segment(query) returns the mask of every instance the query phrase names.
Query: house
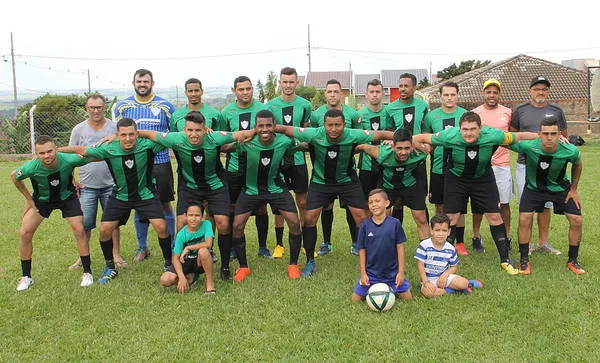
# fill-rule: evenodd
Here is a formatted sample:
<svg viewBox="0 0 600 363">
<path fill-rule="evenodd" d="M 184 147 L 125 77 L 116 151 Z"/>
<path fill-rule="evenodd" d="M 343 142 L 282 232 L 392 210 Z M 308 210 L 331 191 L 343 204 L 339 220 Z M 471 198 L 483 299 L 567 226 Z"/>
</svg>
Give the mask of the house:
<svg viewBox="0 0 600 363">
<path fill-rule="evenodd" d="M 502 84 L 501 103 L 506 106 L 512 108 L 519 104 L 530 100 L 529 87 L 532 78 L 539 75 L 545 75 L 551 83 L 550 101 L 562 107 L 568 121 L 586 121 L 588 109 L 588 73 L 542 59 L 521 54 L 474 70 L 455 77 L 449 80 L 455 82 L 459 85 L 459 106 L 468 109 L 473 109 L 482 103 L 482 85 L 488 78 L 497 78 Z M 439 84 L 420 90 L 432 109 L 440 106 Z"/>
<path fill-rule="evenodd" d="M 415 75 L 417 79 L 417 84 L 425 78 L 430 78 L 429 71 L 426 69 L 399 69 L 397 70 L 381 70 L 381 79 L 386 95 L 384 99 L 384 103 L 388 104 L 394 101 L 399 98 L 399 79 L 401 74 L 408 73 Z"/>
<path fill-rule="evenodd" d="M 334 79 L 339 81 L 342 87 L 342 92 L 343 96 L 342 100 L 346 97 L 353 93 L 352 90 L 353 88 L 352 81 L 353 71 L 333 71 L 331 72 L 308 72 L 304 84 L 306 86 L 310 86 L 314 87 L 318 90 L 322 90 L 326 89 L 326 85 L 328 80 Z"/>
<path fill-rule="evenodd" d="M 368 102 L 365 96 L 367 85 L 371 80 L 376 79 L 380 80 L 380 74 L 355 74 L 354 91 L 357 109 L 360 109 L 367 105 Z"/>
</svg>

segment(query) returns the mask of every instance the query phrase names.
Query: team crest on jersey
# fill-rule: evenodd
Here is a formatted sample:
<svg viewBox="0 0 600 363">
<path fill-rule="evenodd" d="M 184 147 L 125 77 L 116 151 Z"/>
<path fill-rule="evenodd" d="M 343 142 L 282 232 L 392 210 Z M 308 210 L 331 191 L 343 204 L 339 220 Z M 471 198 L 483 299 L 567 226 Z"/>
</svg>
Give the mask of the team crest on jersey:
<svg viewBox="0 0 600 363">
<path fill-rule="evenodd" d="M 266 158 L 261 158 L 261 162 L 264 166 L 268 166 L 271 160 L 270 158 L 264 157 Z"/>
<path fill-rule="evenodd" d="M 546 162 L 542 162 L 540 163 L 540 167 L 542 170 L 546 170 L 550 165 L 550 164 Z"/>
<path fill-rule="evenodd" d="M 134 161 L 132 160 L 126 160 L 125 162 L 125 166 L 131 169 L 134 165 Z"/>
<path fill-rule="evenodd" d="M 223 131 L 220 131 L 220 134 L 223 136 L 227 136 L 227 132 Z"/>
<path fill-rule="evenodd" d="M 406 121 L 406 122 L 410 123 L 413 119 L 413 114 L 409 114 L 411 113 L 404 115 L 404 117 Z"/>
<path fill-rule="evenodd" d="M 203 156 L 199 155 L 195 156 L 194 157 L 194 161 L 199 164 L 202 162 L 203 158 Z"/>
<path fill-rule="evenodd" d="M 333 151 L 328 151 L 328 155 L 331 159 L 335 159 L 337 155 L 337 152 Z"/>
<path fill-rule="evenodd" d="M 18 175 L 16 176 L 22 176 L 22 170 L 20 169 L 18 169 L 16 174 Z"/>
<path fill-rule="evenodd" d="M 374 122 L 374 123 L 371 124 L 373 130 L 379 130 L 379 123 Z"/>
<path fill-rule="evenodd" d="M 467 152 L 468 157 L 473 160 L 477 155 L 477 151 L 474 151 L 472 150 Z"/>
<path fill-rule="evenodd" d="M 53 180 L 50 183 L 51 186 L 56 187 L 58 184 L 59 186 L 60 181 L 57 179 Z"/>
<path fill-rule="evenodd" d="M 290 115 L 284 115 L 284 121 L 286 124 L 290 124 L 292 120 L 292 116 Z"/>
<path fill-rule="evenodd" d="M 248 128 L 249 124 L 249 122 L 247 121 L 241 121 L 240 126 L 241 124 L 242 129 L 246 130 Z"/>
<path fill-rule="evenodd" d="M 150 107 L 150 109 L 152 113 L 154 116 L 158 116 L 159 115 L 161 111 L 160 108 L 154 107 Z"/>
</svg>

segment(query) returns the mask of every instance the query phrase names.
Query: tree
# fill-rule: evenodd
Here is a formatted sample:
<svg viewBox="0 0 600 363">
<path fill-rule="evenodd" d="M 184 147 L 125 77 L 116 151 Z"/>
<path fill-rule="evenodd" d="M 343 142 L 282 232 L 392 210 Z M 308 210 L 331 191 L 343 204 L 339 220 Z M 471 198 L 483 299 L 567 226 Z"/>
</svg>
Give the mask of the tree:
<svg viewBox="0 0 600 363">
<path fill-rule="evenodd" d="M 260 79 L 259 79 L 257 83 L 256 87 L 258 90 L 258 98 L 260 102 L 264 103 L 266 98 L 265 92 L 265 88 L 262 83 Z"/>
<path fill-rule="evenodd" d="M 426 77 L 425 77 L 418 83 L 417 88 L 419 90 L 430 86 L 431 85 L 428 78 Z"/>
<path fill-rule="evenodd" d="M 277 88 L 278 84 L 277 76 L 275 72 L 271 71 L 270 71 L 267 76 L 267 80 L 264 89 L 265 87 L 265 95 L 267 99 L 267 100 L 271 100 L 277 97 L 279 93 Z"/>
<path fill-rule="evenodd" d="M 309 101 L 316 95 L 317 91 L 315 87 L 311 86 L 300 86 L 296 88 L 296 94 L 301 97 Z"/>
<path fill-rule="evenodd" d="M 312 105 L 313 110 L 314 110 L 326 103 L 326 100 L 324 90 L 318 90 L 315 94 L 311 99 L 310 101 Z"/>
<path fill-rule="evenodd" d="M 484 61 L 474 60 L 469 60 L 467 61 L 462 61 L 458 66 L 454 63 L 440 71 L 437 72 L 437 77 L 442 80 L 447 80 L 456 76 L 463 74 L 472 70 L 486 66 L 492 62 L 489 60 Z"/>
</svg>

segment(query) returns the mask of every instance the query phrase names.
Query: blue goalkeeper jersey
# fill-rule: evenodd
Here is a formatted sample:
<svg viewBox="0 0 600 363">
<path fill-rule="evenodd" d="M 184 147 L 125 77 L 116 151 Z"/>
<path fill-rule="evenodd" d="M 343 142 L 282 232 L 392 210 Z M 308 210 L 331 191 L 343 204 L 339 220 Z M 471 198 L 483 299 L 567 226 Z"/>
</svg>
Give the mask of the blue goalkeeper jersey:
<svg viewBox="0 0 600 363">
<path fill-rule="evenodd" d="M 118 103 L 115 109 L 115 114 L 114 121 L 117 122 L 123 118 L 131 118 L 135 120 L 139 130 L 147 130 L 161 132 L 168 132 L 171 117 L 175 110 L 174 106 L 166 100 L 158 96 L 154 95 L 152 99 L 146 102 L 141 102 L 133 95 Z M 170 162 L 169 153 L 168 148 L 155 154 L 154 164 L 160 164 Z"/>
</svg>

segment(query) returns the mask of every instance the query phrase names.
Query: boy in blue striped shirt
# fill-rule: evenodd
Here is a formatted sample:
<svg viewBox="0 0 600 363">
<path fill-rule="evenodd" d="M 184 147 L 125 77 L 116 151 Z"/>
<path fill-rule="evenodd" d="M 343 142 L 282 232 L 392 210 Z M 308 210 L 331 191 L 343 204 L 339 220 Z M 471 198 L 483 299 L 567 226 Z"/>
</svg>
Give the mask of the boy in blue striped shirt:
<svg viewBox="0 0 600 363">
<path fill-rule="evenodd" d="M 418 269 L 422 284 L 421 293 L 428 298 L 435 297 L 459 291 L 467 293 L 471 293 L 473 288 L 482 288 L 482 283 L 477 280 L 469 280 L 457 274 L 459 260 L 453 245 L 446 241 L 450 233 L 450 219 L 445 215 L 437 215 L 431 218 L 431 233 L 432 237 L 425 240 L 420 243 L 417 249 L 414 257 L 417 259 Z"/>
</svg>

